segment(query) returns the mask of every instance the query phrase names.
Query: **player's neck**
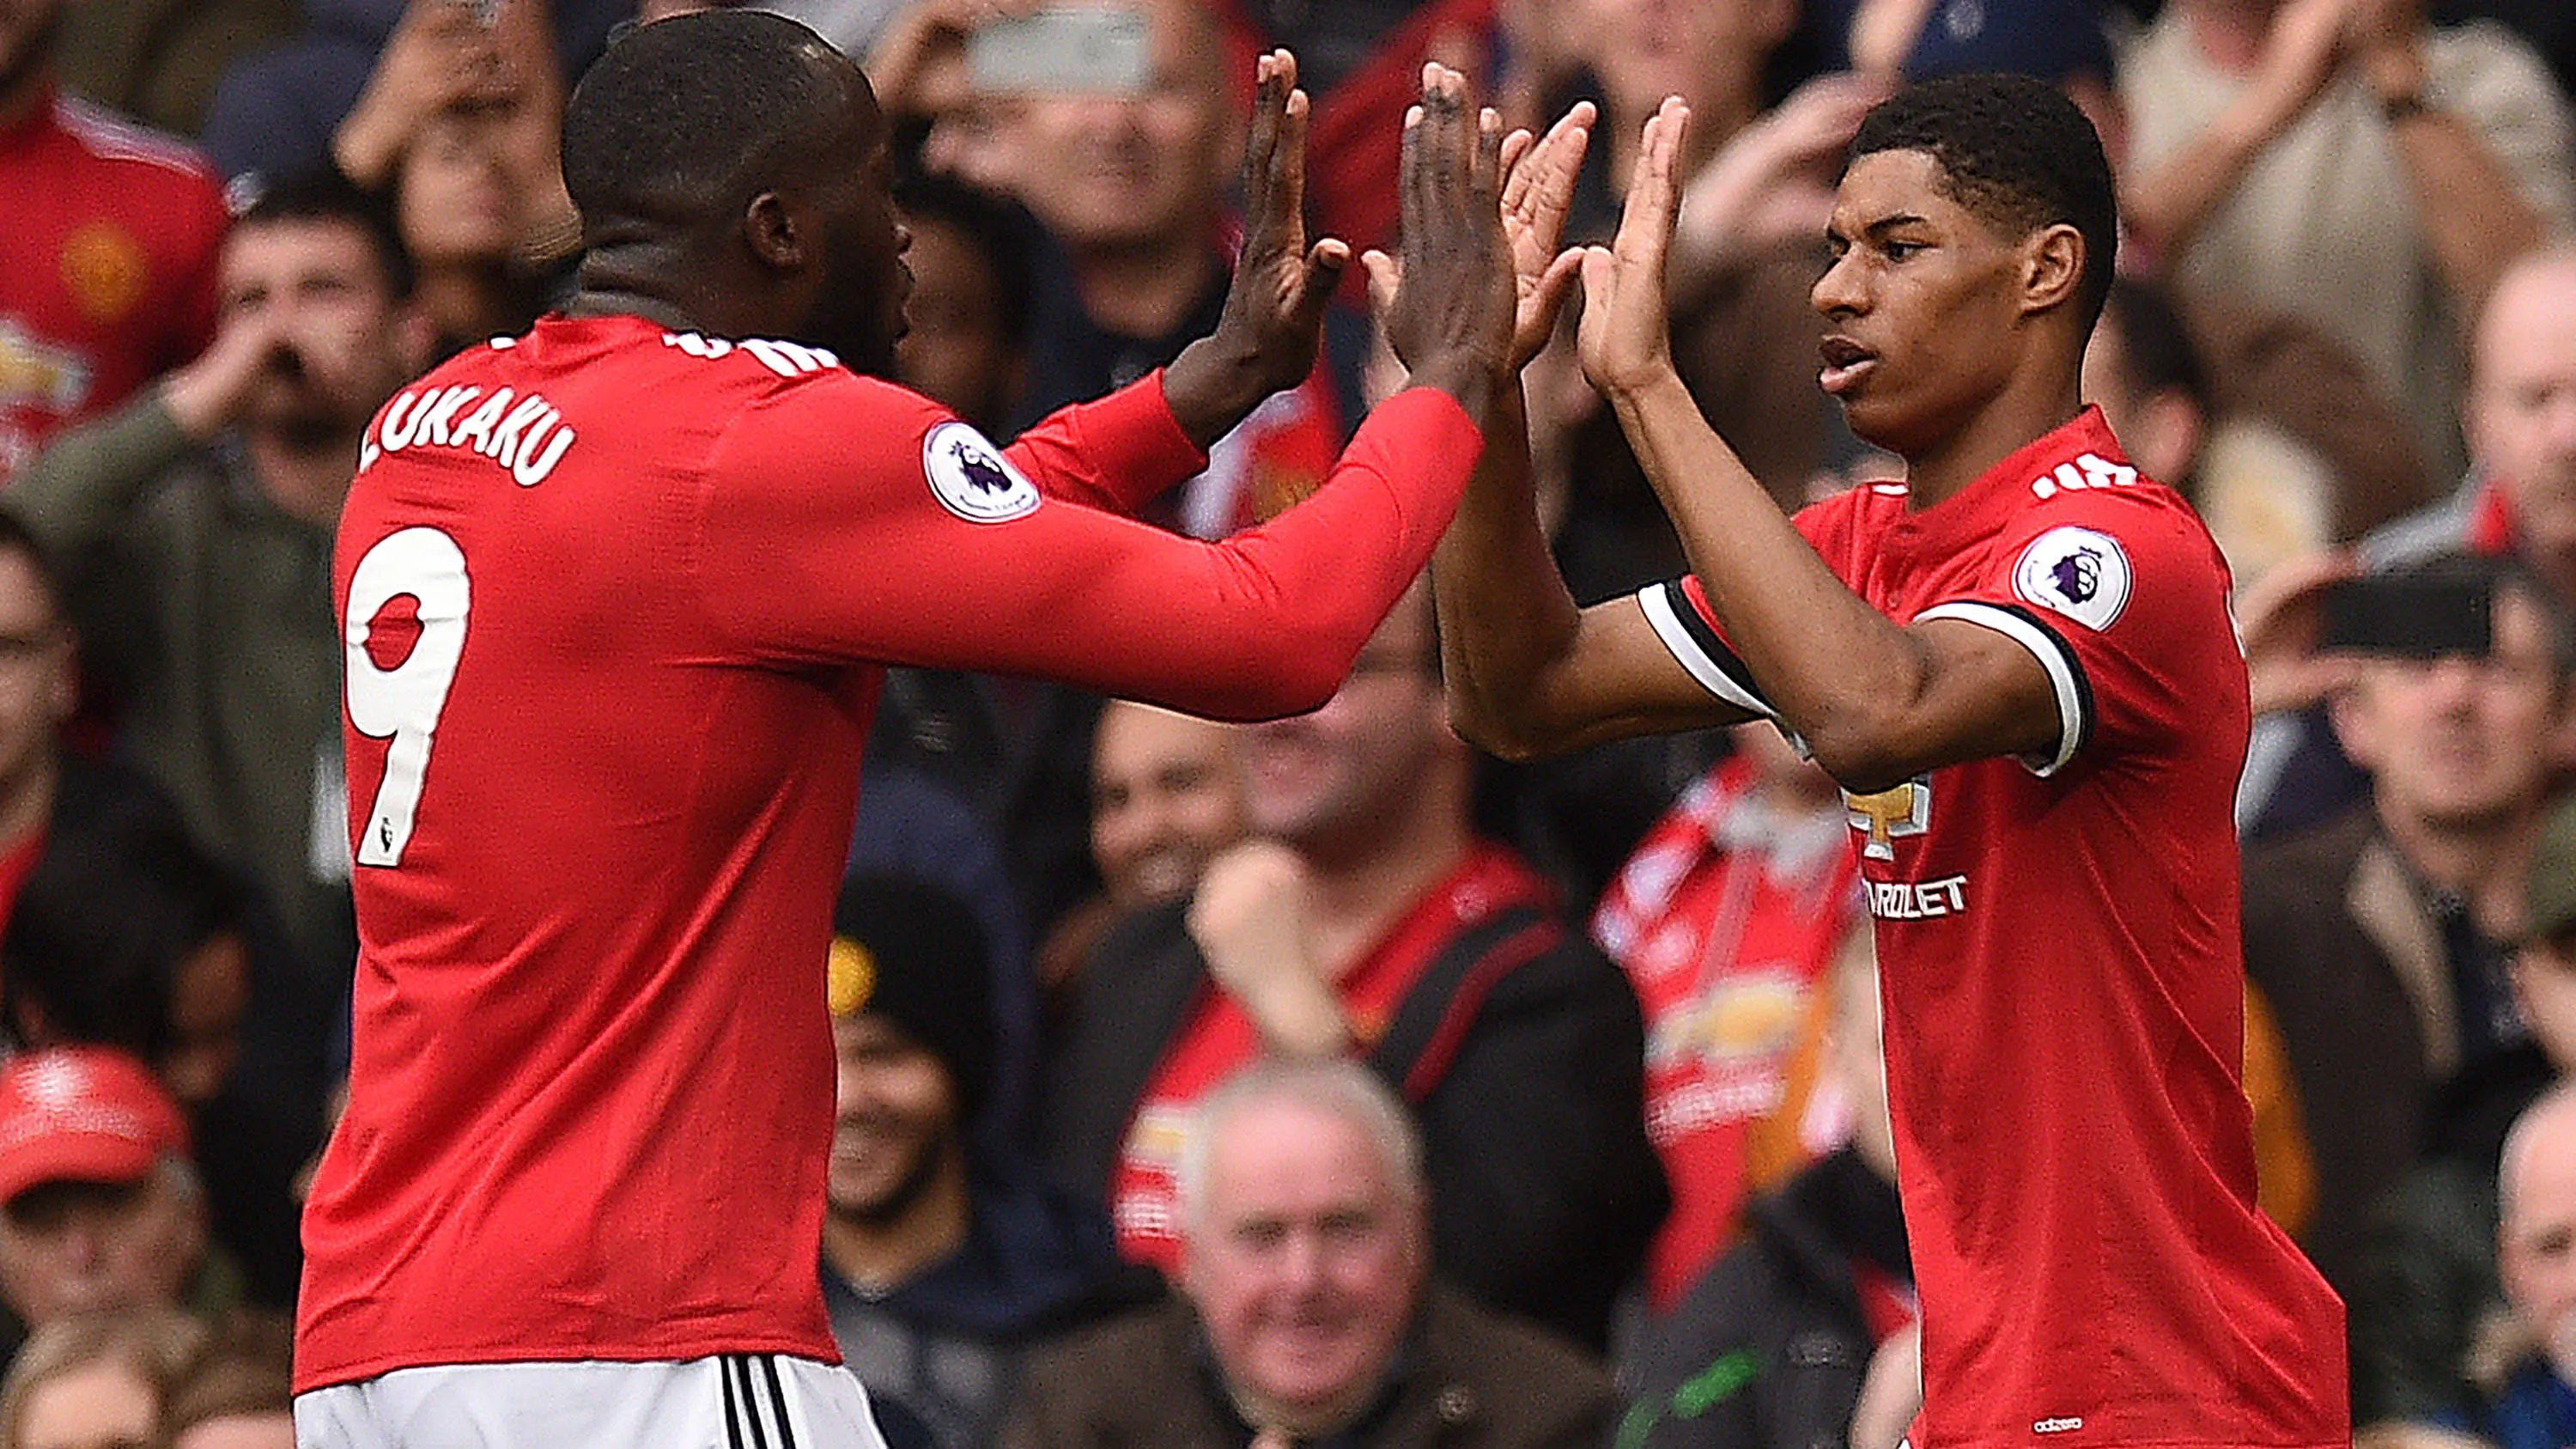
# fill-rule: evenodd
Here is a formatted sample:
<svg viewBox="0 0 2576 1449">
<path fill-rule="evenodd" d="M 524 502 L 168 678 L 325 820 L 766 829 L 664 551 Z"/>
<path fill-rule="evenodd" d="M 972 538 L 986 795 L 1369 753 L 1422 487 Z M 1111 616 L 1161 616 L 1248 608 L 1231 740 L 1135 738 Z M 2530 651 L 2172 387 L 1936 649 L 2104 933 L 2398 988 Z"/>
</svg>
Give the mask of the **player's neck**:
<svg viewBox="0 0 2576 1449">
<path fill-rule="evenodd" d="M 911 1198 L 886 1217 L 874 1218 L 829 1209 L 823 1224 L 824 1257 L 841 1277 L 863 1294 L 876 1295 L 895 1290 L 956 1253 L 965 1243 L 971 1222 L 971 1196 L 962 1150 L 951 1150 Z"/>
<path fill-rule="evenodd" d="M 1124 337 L 1151 339 L 1167 336 L 1182 326 L 1215 279 L 1222 263 L 1201 239 L 1194 236 L 1126 246 L 1088 248 L 1075 257 L 1076 286 L 1085 313 L 1096 326 Z"/>
<path fill-rule="evenodd" d="M 2072 420 L 2083 410 L 2073 367 L 2061 369 L 2027 369 L 1957 428 L 1908 460 L 1907 474 L 1910 508 L 1920 511 L 1958 495 L 2014 453 Z"/>
</svg>

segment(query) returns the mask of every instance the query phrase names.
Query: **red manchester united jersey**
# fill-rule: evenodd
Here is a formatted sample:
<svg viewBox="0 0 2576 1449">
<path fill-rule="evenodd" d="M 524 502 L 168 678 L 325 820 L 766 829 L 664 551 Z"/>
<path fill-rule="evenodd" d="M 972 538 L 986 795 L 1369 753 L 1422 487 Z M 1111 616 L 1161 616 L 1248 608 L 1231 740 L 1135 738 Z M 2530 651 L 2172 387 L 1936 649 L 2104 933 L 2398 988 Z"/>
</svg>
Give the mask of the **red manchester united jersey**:
<svg viewBox="0 0 2576 1449">
<path fill-rule="evenodd" d="M 629 318 L 561 319 L 465 354 L 390 401 L 369 429 L 342 523 L 334 581 L 346 635 L 349 779 L 359 932 L 349 1109 L 324 1158 L 308 1210 L 296 1380 L 306 1389 L 417 1365 L 540 1360 L 656 1360 L 766 1350 L 837 1360 L 815 1273 L 835 1078 L 820 970 L 880 662 L 1033 673 L 1214 715 L 1279 712 L 1317 700 L 1429 553 L 1478 453 L 1476 429 L 1446 395 L 1417 389 L 1380 408 L 1311 503 L 1227 544 L 1194 543 L 1083 505 L 1141 501 L 1204 465 L 1163 404 L 1159 378 L 1056 417 L 1002 451 L 928 401 L 789 343 L 708 339 Z"/>
<path fill-rule="evenodd" d="M 209 165 L 187 146 L 84 103 L 48 94 L 23 121 L 0 131 L 0 195 L 8 198 L 9 224 L 0 228 L 0 480 L 12 475 L 53 433 L 116 405 L 156 374 L 188 362 L 212 339 L 218 253 L 228 223 L 220 189 Z"/>
<path fill-rule="evenodd" d="M 1915 511 L 1898 483 L 1858 488 L 1806 510 L 1798 524 L 1834 573 L 1894 620 L 1962 619 L 2000 632 L 2032 652 L 2056 688 L 2061 739 L 2047 758 L 1970 761 L 1846 803 L 1880 947 L 1891 1104 L 1922 1316 L 1925 1401 L 1917 1446 L 2323 1445 L 2348 1443 L 2343 1307 L 2286 1236 L 2257 1211 L 2248 1104 L 2243 1092 L 2238 856 L 2230 809 L 2248 732 L 2247 680 L 2227 610 L 2228 574 L 2206 530 L 2177 494 L 2136 474 L 2090 409 L 1938 505 Z M 1665 584 L 1641 598 L 1675 657 L 1723 696 L 1768 712 L 1757 683 L 1710 626 L 1695 587 Z"/>
</svg>

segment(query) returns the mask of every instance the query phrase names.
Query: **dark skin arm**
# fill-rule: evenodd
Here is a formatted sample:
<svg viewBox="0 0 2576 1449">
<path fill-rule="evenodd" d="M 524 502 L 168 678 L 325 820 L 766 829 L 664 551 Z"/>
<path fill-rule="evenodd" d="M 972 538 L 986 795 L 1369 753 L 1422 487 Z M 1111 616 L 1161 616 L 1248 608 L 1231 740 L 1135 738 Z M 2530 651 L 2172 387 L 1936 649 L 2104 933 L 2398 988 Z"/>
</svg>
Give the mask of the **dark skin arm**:
<svg viewBox="0 0 2576 1449">
<path fill-rule="evenodd" d="M 1346 242 L 1330 237 L 1308 241 L 1303 218 L 1305 150 L 1310 101 L 1296 83 L 1294 56 L 1280 49 L 1258 60 L 1256 99 L 1243 167 L 1244 235 L 1220 321 L 1210 335 L 1190 344 L 1164 372 L 1165 399 L 1186 435 L 1203 450 L 1223 436 L 1272 393 L 1301 384 L 1315 365 L 1325 308 L 1352 253 Z"/>
<path fill-rule="evenodd" d="M 1670 363 L 1663 295 L 1663 257 L 1676 205 L 1672 171 L 1688 109 L 1669 101 L 1650 125 L 1614 250 L 1590 249 L 1583 263 L 1589 308 L 1580 337 L 1586 371 L 1610 400 L 1738 653 L 1824 769 L 1849 790 L 1875 791 L 1939 766 L 1995 755 L 2039 752 L 2055 745 L 2062 727 L 2055 692 L 2043 667 L 2025 648 L 1993 630 L 1955 619 L 1900 627 L 1837 579 L 1700 415 Z M 1895 265 L 1896 251 L 1869 239 L 1852 241 L 1853 266 Z M 2078 280 L 2071 269 L 2052 284 L 2070 290 Z"/>
<path fill-rule="evenodd" d="M 1838 581 L 1698 412 L 1669 360 L 1663 263 L 1677 201 L 1673 172 L 1688 111 L 1674 101 L 1648 123 L 1614 248 L 1589 248 L 1582 261 L 1587 302 L 1581 337 L 1586 372 L 1613 405 L 1735 649 L 1824 768 L 1849 789 L 1871 791 L 1958 760 L 2046 749 L 2061 729 L 2053 690 L 2039 662 L 1999 633 L 1957 620 L 1899 627 Z M 1528 511 L 1526 482 L 1515 497 L 1506 465 L 1471 486 L 1471 501 L 1491 532 L 1453 536 L 1443 598 L 1448 656 L 1465 664 L 1465 686 L 1453 686 L 1453 709 L 1472 738 L 1510 755 L 1540 755 L 1641 731 L 1740 721 L 1745 715 L 1702 689 L 1652 631 L 1634 599 L 1618 599 L 1567 615 L 1552 567 L 1529 546 L 1536 524 L 1503 517 Z M 1528 595 L 1553 591 L 1555 598 L 1532 607 Z"/>
<path fill-rule="evenodd" d="M 1632 600 L 1579 610 L 1555 568 L 1537 513 L 1521 389 L 1505 387 L 1477 472 L 1434 563 L 1448 705 L 1459 733 L 1506 758 L 1527 758 L 1617 736 L 1740 721 L 1748 716 L 1715 699 L 1670 660 Z M 1557 249 L 1595 116 L 1586 102 L 1575 107 L 1534 144 L 1521 132 L 1506 145 L 1511 163 L 1500 201 L 1516 275 L 1515 372 L 1544 346 L 1571 287 L 1581 254 Z M 1658 656 L 1669 670 L 1639 670 L 1626 662 Z M 1373 276 L 1382 294 L 1393 278 Z"/>
</svg>

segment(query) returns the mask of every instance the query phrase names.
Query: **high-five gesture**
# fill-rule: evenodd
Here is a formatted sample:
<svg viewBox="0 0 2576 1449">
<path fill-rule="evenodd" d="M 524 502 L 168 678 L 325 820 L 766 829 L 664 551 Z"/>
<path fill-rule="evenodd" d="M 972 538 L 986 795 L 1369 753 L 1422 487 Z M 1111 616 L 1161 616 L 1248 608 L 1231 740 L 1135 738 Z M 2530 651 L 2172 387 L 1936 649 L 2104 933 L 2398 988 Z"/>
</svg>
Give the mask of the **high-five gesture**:
<svg viewBox="0 0 2576 1449">
<path fill-rule="evenodd" d="M 1203 445 L 1222 435 L 1265 396 L 1299 384 L 1312 371 L 1319 348 L 1324 310 L 1352 253 L 1346 243 L 1334 237 L 1308 241 L 1303 215 L 1305 151 L 1310 102 L 1297 86 L 1295 58 L 1281 49 L 1259 58 L 1255 105 L 1243 167 L 1244 233 L 1221 319 L 1209 336 L 1183 352 L 1166 375 L 1167 398 L 1184 430 Z"/>
<path fill-rule="evenodd" d="M 1634 389 L 1671 371 L 1664 267 L 1679 202 L 1675 171 L 1690 109 L 1677 98 L 1668 98 L 1644 126 L 1634 171 L 1612 247 L 1587 247 L 1581 265 L 1586 301 L 1577 338 L 1586 375 L 1605 396 Z"/>
<path fill-rule="evenodd" d="M 1460 399 L 1478 411 L 1511 360 L 1517 299 L 1511 257 L 1502 226 L 1499 195 L 1502 131 L 1498 117 L 1470 105 L 1464 75 L 1435 63 L 1425 66 L 1421 102 L 1406 117 L 1401 174 L 1402 273 L 1383 317 L 1388 341 L 1421 380 L 1449 387 L 1463 369 L 1483 373 L 1477 397 Z M 1385 258 L 1372 256 L 1371 270 L 1382 279 L 1390 268 Z"/>
<path fill-rule="evenodd" d="M 1517 370 L 1545 347 L 1580 266 L 1581 250 L 1558 251 L 1596 110 L 1592 102 L 1578 102 L 1534 143 L 1527 131 L 1516 131 L 1505 140 L 1503 151 L 1502 220 L 1512 259 L 1517 302 L 1511 361 Z"/>
<path fill-rule="evenodd" d="M 1557 251 L 1597 110 L 1591 101 L 1577 102 L 1541 139 L 1517 129 L 1503 139 L 1498 157 L 1502 175 L 1500 207 L 1517 296 L 1510 363 L 1516 371 L 1545 347 L 1578 272 L 1582 250 Z M 1372 303 L 1383 317 L 1401 281 L 1400 266 L 1385 254 L 1372 252 L 1367 258 Z"/>
</svg>

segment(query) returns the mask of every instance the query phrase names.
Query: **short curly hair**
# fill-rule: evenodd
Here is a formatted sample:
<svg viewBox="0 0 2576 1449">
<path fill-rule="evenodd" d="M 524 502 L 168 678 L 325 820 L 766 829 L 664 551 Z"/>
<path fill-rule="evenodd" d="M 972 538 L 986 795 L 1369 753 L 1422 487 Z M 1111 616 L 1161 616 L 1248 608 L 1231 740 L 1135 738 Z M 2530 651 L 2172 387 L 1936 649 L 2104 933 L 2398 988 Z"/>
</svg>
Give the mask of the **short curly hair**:
<svg viewBox="0 0 2576 1449">
<path fill-rule="evenodd" d="M 819 61 L 830 54 L 827 44 L 803 24 L 768 12 L 726 9 L 687 14 L 638 27 L 617 40 L 583 77 L 565 107 L 560 145 L 565 186 L 594 239 L 603 226 L 686 227 L 723 212 L 791 166 L 791 156 L 814 154 L 842 98 L 837 81 Z"/>
<path fill-rule="evenodd" d="M 2101 313 L 2115 274 L 2118 222 L 2114 178 L 2098 134 L 2085 114 L 2057 88 L 2024 75 L 1973 72 L 1909 85 L 1869 112 L 1854 135 L 1851 160 L 1885 151 L 1919 151 L 1930 155 L 1943 172 L 1946 194 L 1981 217 L 2023 232 L 2063 223 L 2074 226 L 2084 241 L 2085 257 L 2077 295 L 2080 321 L 2088 334 Z"/>
</svg>

